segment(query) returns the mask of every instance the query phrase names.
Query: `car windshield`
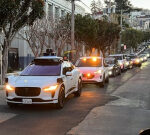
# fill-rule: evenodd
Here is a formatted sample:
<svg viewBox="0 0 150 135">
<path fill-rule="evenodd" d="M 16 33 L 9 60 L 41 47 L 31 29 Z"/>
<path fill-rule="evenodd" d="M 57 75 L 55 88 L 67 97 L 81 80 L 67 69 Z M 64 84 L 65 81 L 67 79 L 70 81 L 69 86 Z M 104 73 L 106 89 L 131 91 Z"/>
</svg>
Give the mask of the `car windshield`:
<svg viewBox="0 0 150 135">
<path fill-rule="evenodd" d="M 122 56 L 109 56 L 115 58 L 117 60 L 122 60 Z"/>
<path fill-rule="evenodd" d="M 110 65 L 113 64 L 115 64 L 115 61 L 112 59 L 106 59 L 105 62 Z"/>
<path fill-rule="evenodd" d="M 59 76 L 61 71 L 61 64 L 59 63 L 48 64 L 44 63 L 35 63 L 33 64 L 32 64 L 26 67 L 21 74 L 21 76 Z"/>
<path fill-rule="evenodd" d="M 102 66 L 102 62 L 101 59 L 98 58 L 94 60 L 91 58 L 87 58 L 89 59 L 79 59 L 81 60 L 77 61 L 76 66 L 79 67 L 101 67 Z"/>
</svg>

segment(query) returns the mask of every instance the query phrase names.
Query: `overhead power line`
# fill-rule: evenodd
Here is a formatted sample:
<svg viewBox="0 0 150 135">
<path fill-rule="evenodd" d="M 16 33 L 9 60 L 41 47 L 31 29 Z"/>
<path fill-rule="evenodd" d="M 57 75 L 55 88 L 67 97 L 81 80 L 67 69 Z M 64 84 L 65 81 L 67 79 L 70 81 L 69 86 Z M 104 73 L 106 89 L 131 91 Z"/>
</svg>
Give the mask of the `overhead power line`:
<svg viewBox="0 0 150 135">
<path fill-rule="evenodd" d="M 80 2 L 89 9 L 91 10 L 92 9 L 81 0 L 78 2 Z"/>
</svg>

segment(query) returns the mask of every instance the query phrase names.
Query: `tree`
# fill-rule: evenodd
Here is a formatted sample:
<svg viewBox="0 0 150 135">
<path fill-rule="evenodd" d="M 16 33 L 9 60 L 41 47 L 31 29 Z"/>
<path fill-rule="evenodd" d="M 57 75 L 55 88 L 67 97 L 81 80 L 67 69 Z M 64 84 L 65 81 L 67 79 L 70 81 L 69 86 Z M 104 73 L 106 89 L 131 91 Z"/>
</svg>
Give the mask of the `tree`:
<svg viewBox="0 0 150 135">
<path fill-rule="evenodd" d="M 91 5 L 91 12 L 94 14 L 98 12 L 98 6 L 95 0 L 92 0 Z"/>
<path fill-rule="evenodd" d="M 96 20 L 92 18 L 92 17 L 88 15 L 84 16 L 80 15 L 76 15 L 75 18 L 75 38 L 77 42 L 84 42 L 91 51 L 93 47 L 94 48 L 97 48 L 98 50 L 102 50 L 103 52 L 107 50 L 111 47 L 113 42 L 117 41 L 119 37 L 120 27 L 118 25 L 111 23 L 108 22 L 103 20 Z"/>
<path fill-rule="evenodd" d="M 21 30 L 24 26 L 33 24 L 34 21 L 39 18 L 42 18 L 44 14 L 44 1 L 42 0 L 1 0 L 0 3 L 0 31 L 4 30 L 3 31 L 4 35 L 4 41 L 2 46 L 3 48 L 2 54 L 3 56 L 2 60 L 3 64 L 3 71 L 2 76 L 3 74 L 3 81 L 5 77 L 6 72 L 7 74 L 8 60 L 8 50 L 11 46 L 11 43 L 15 36 L 17 32 Z"/>
<path fill-rule="evenodd" d="M 48 32 L 48 28 L 49 30 L 47 20 L 43 19 L 39 19 L 35 21 L 32 25 L 28 26 L 20 31 L 19 33 L 19 37 L 27 42 L 34 56 L 34 57 L 38 57 L 41 56 L 43 51 L 45 47 L 50 48 L 48 44 L 47 38 Z"/>
<path fill-rule="evenodd" d="M 122 34 L 122 43 L 127 45 L 127 49 L 128 47 L 130 50 L 131 47 L 135 49 L 136 49 L 139 43 L 143 42 L 144 34 L 143 32 L 138 30 L 132 29 L 126 29 Z"/>
<path fill-rule="evenodd" d="M 67 24 L 66 21 L 68 22 L 67 17 L 66 15 L 66 17 L 58 20 L 57 21 L 52 18 L 50 19 L 49 17 L 47 20 L 45 16 L 43 19 L 39 19 L 35 21 L 32 25 L 29 26 L 24 29 L 22 29 L 19 33 L 20 38 L 26 41 L 31 49 L 31 50 L 35 57 L 37 57 L 41 56 L 44 49 L 47 48 L 51 48 L 56 51 L 57 51 L 57 55 L 60 56 L 63 49 L 68 39 L 69 37 L 70 39 L 70 33 L 71 29 L 70 24 Z M 52 43 L 55 43 L 55 45 L 52 45 Z"/>
<path fill-rule="evenodd" d="M 122 9 L 123 11 L 124 12 L 130 12 L 130 11 L 132 8 L 132 6 L 129 0 L 115 0 L 116 4 L 116 11 L 119 15 L 121 12 Z"/>
</svg>

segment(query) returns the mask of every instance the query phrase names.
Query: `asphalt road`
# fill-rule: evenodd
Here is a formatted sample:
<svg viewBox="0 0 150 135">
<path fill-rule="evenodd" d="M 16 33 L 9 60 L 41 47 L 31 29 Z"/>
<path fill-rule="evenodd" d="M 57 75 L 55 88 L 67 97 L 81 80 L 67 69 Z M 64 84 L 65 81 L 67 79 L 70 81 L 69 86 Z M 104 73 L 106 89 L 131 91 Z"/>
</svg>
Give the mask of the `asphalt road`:
<svg viewBox="0 0 150 135">
<path fill-rule="evenodd" d="M 79 124 L 93 108 L 99 106 L 103 106 L 109 102 L 113 100 L 117 100 L 117 98 L 109 95 L 113 92 L 119 87 L 125 83 L 136 74 L 136 73 L 141 71 L 143 69 L 137 68 L 133 69 L 123 73 L 122 75 L 114 78 L 111 78 L 110 81 L 109 85 L 105 86 L 105 88 L 99 88 L 98 86 L 94 85 L 85 85 L 83 89 L 82 96 L 78 98 L 76 98 L 72 95 L 71 95 L 66 99 L 66 103 L 64 108 L 61 110 L 56 109 L 53 105 L 35 106 L 20 106 L 16 108 L 10 109 L 6 104 L 4 101 L 4 97 L 0 96 L 0 109 L 0 135 L 9 135 L 7 134 L 16 135 L 35 135 L 33 134 L 40 135 L 63 135 L 67 133 L 71 128 Z"/>
</svg>

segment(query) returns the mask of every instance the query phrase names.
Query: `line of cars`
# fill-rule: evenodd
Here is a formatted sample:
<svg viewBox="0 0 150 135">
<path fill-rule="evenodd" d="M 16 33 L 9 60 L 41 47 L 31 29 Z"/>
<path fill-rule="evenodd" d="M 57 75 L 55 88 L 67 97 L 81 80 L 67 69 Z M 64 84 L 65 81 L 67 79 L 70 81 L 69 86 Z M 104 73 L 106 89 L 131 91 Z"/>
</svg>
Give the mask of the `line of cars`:
<svg viewBox="0 0 150 135">
<path fill-rule="evenodd" d="M 117 54 L 111 55 L 107 58 L 93 56 L 89 57 L 82 57 L 76 61 L 75 67 L 70 61 L 65 60 L 61 57 L 53 56 L 44 56 L 36 58 L 17 76 L 12 75 L 5 79 L 6 98 L 7 104 L 11 107 L 20 104 L 49 104 L 53 103 L 59 108 L 64 108 L 65 99 L 68 95 L 73 94 L 77 97 L 81 96 L 82 88 L 82 84 L 85 83 L 96 84 L 102 87 L 107 83 L 109 83 L 109 77 L 112 76 L 120 75 L 122 72 L 135 66 L 141 66 L 141 64 L 144 60 L 143 55 L 148 57 L 149 56 L 147 52 L 142 53 L 144 54 L 138 56 L 134 54 L 124 55 L 126 54 Z"/>
</svg>

